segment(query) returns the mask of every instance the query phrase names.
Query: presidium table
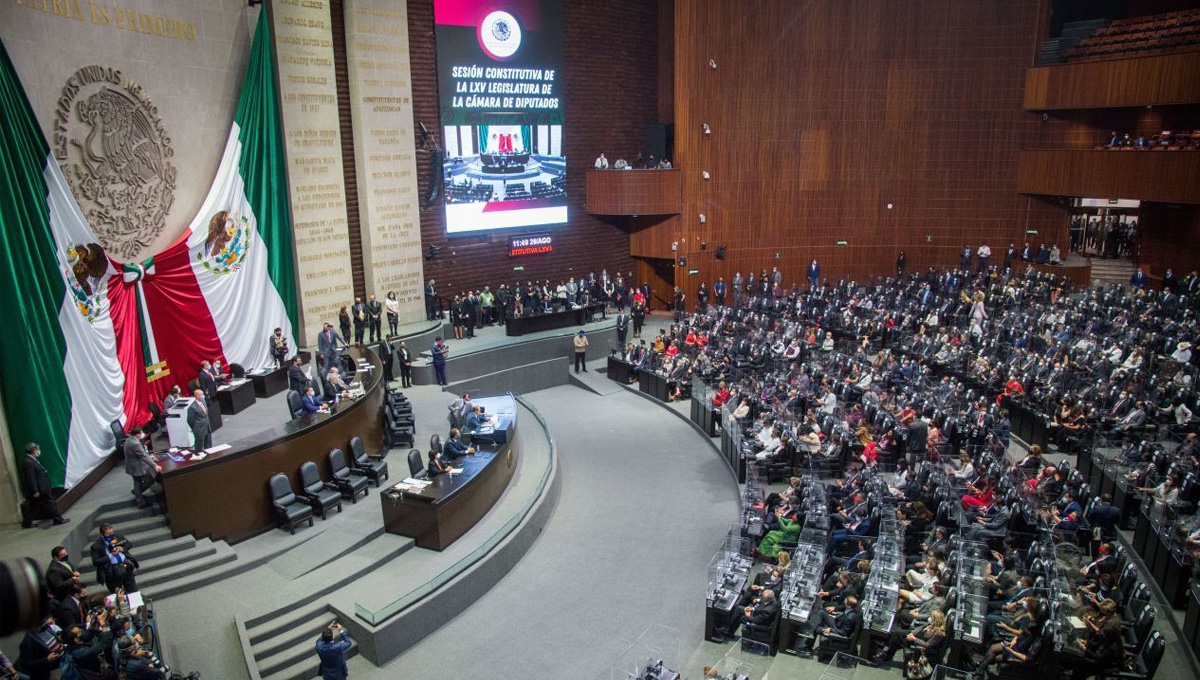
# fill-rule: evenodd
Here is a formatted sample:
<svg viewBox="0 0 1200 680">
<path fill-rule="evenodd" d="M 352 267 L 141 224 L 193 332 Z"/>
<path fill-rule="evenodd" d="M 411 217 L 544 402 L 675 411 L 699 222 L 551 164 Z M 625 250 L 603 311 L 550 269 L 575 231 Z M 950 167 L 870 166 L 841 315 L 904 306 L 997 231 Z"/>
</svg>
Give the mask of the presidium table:
<svg viewBox="0 0 1200 680">
<path fill-rule="evenodd" d="M 471 403 L 483 406 L 487 415 L 495 416 L 497 420 L 493 429 L 486 433 L 497 442 L 496 446 L 482 449 L 472 456 L 462 457 L 451 463 L 452 468 L 461 468 L 461 474 L 442 474 L 435 477 L 424 488 L 414 488 L 411 477 L 385 490 L 380 495 L 385 531 L 416 539 L 418 547 L 442 551 L 469 530 L 489 511 L 505 490 L 515 470 L 519 447 L 516 425 L 516 403 L 512 394 L 496 397 L 475 397 Z"/>
<path fill-rule="evenodd" d="M 351 437 L 361 436 L 368 452 L 378 451 L 382 441 L 382 409 L 384 386 L 380 358 L 367 348 L 350 348 L 346 350 L 358 366 L 353 381 L 364 388 L 364 395 L 357 400 L 341 402 L 334 412 L 310 414 L 296 419 L 288 419 L 285 405 L 280 405 L 278 414 L 264 413 L 264 418 L 277 418 L 279 424 L 214 450 L 200 461 L 183 452 L 161 457 L 162 483 L 167 504 L 170 529 L 174 536 L 191 535 L 236 542 L 275 528 L 268 485 L 269 477 L 278 472 L 288 475 L 294 489 L 299 488 L 298 470 L 301 464 L 311 460 L 317 464 L 323 479 L 331 479 L 327 458 L 329 451 L 337 447 L 347 452 Z"/>
</svg>

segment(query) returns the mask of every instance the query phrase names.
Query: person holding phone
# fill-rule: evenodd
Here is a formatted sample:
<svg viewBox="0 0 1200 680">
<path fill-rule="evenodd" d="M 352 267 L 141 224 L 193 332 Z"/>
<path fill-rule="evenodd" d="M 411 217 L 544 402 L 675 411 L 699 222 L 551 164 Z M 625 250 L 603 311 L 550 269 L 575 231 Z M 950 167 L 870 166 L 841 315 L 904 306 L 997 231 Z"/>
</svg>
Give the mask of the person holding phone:
<svg viewBox="0 0 1200 680">
<path fill-rule="evenodd" d="M 318 673 L 323 680 L 343 680 L 348 677 L 348 670 L 345 659 L 345 652 L 351 647 L 351 641 L 345 629 L 336 620 L 323 630 L 321 636 L 316 642 L 315 649 L 319 659 Z"/>
</svg>

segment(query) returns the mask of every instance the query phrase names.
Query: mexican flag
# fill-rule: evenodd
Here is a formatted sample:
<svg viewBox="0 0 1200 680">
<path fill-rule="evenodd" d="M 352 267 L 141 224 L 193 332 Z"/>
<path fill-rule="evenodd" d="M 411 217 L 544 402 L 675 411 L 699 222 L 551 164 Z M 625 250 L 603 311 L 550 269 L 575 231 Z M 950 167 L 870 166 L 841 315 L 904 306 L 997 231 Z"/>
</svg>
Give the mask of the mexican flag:
<svg viewBox="0 0 1200 680">
<path fill-rule="evenodd" d="M 0 292 L 5 338 L 0 356 L 0 388 L 12 443 L 20 458 L 27 442 L 38 442 L 42 451 L 41 460 L 55 484 L 76 482 L 112 451 L 113 437 L 108 424 L 122 418 L 123 373 L 117 363 L 115 334 L 107 297 L 107 282 L 113 269 L 76 202 L 48 146 L 5 49 L 0 45 Z"/>
<path fill-rule="evenodd" d="M 275 328 L 281 328 L 294 354 L 297 319 L 295 268 L 283 138 L 270 45 L 269 25 L 263 12 L 259 19 L 237 109 L 212 186 L 195 217 L 172 246 L 144 262 L 124 265 L 121 293 L 113 297 L 130 321 L 118 327 L 132 327 L 137 321 L 142 332 L 119 334 L 120 356 L 126 374 L 135 379 L 135 392 L 126 394 L 128 413 L 140 423 L 148 417 L 147 404 L 163 400 L 172 384 L 184 386 L 197 377 L 202 360 L 222 359 L 226 367 L 236 363 L 248 371 L 273 366 L 269 337 Z"/>
<path fill-rule="evenodd" d="M 297 313 L 295 267 L 283 141 L 266 15 L 259 18 L 239 103 L 213 184 L 199 211 L 171 246 L 142 262 L 118 263 L 109 259 L 80 210 L 46 142 L 6 52 L 0 44 L 0 216 L 4 269 L 0 273 L 0 299 L 7 328 L 0 364 L 0 390 L 14 448 L 22 450 L 25 442 L 37 441 L 53 483 L 69 488 L 80 481 L 113 451 L 112 421 L 127 429 L 150 421 L 149 403 L 160 403 L 174 384 L 185 388 L 197 377 L 201 361 L 217 359 L 251 370 L 274 366 L 268 336 L 281 327 L 293 354 Z"/>
</svg>

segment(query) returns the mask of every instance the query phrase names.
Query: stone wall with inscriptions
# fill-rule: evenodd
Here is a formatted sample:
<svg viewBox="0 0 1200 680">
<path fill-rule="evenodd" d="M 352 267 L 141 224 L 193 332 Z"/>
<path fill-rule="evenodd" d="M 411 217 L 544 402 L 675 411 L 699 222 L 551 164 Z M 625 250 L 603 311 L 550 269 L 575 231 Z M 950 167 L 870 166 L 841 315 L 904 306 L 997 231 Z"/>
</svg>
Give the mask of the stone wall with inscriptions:
<svg viewBox="0 0 1200 680">
<path fill-rule="evenodd" d="M 285 133 L 303 326 L 300 344 L 313 345 L 323 322 L 337 323 L 338 308 L 353 302 L 341 145 L 329 3 L 325 0 L 272 0 L 271 16 L 274 34 Z"/>
<path fill-rule="evenodd" d="M 408 25 L 406 4 L 383 0 L 345 0 L 347 58 L 354 136 L 364 264 L 368 292 L 373 292 L 381 299 L 394 290 L 399 300 L 401 324 L 424 319 L 422 251 L 420 230 L 408 38 Z"/>
<path fill-rule="evenodd" d="M 0 34 L 45 135 L 109 255 L 123 261 L 137 261 L 164 249 L 186 229 L 209 189 L 229 132 L 260 8 L 248 8 L 245 0 L 0 0 Z M 128 132 L 116 134 L 111 123 L 94 113 L 99 107 L 139 120 Z M 134 145 L 143 150 L 153 147 L 155 156 L 134 167 L 124 167 L 120 162 Z M 97 180 L 119 176 L 129 185 Z"/>
</svg>

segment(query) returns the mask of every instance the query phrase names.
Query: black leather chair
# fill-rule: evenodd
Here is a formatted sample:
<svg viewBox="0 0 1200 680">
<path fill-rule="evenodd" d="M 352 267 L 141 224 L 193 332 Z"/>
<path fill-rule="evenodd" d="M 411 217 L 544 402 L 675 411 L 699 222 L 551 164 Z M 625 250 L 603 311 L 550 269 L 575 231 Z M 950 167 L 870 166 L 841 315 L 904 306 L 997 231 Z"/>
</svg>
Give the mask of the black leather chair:
<svg viewBox="0 0 1200 680">
<path fill-rule="evenodd" d="M 778 633 L 781 611 L 778 608 L 770 623 L 764 626 L 747 622 L 742 625 L 742 639 L 767 644 L 769 656 L 775 656 L 777 652 L 779 639 Z"/>
<path fill-rule="evenodd" d="M 110 424 L 110 429 L 115 439 L 115 451 L 119 456 L 123 456 L 123 446 L 127 437 L 127 435 L 122 425 L 119 420 L 113 420 Z"/>
<path fill-rule="evenodd" d="M 430 452 L 437 450 L 439 453 L 442 449 L 442 444 L 441 440 L 440 435 L 435 433 L 436 434 L 431 435 L 430 442 Z"/>
<path fill-rule="evenodd" d="M 1160 632 L 1156 630 L 1151 633 L 1140 654 L 1133 656 L 1134 667 L 1131 671 L 1122 668 L 1108 669 L 1099 676 L 1104 680 L 1152 680 L 1162 659 L 1165 649 L 1165 643 Z"/>
<path fill-rule="evenodd" d="M 357 495 L 361 491 L 365 497 L 369 494 L 368 487 L 369 481 L 367 477 L 352 470 L 347 465 L 345 455 L 341 449 L 335 448 L 328 455 L 328 461 L 333 477 L 332 482 L 345 497 L 351 499 L 353 503 L 357 503 Z"/>
<path fill-rule="evenodd" d="M 147 435 L 153 436 L 165 427 L 166 417 L 158 403 L 151 401 L 147 407 L 151 414 L 151 420 L 146 423 L 143 428 Z"/>
<path fill-rule="evenodd" d="M 1125 648 L 1130 654 L 1137 654 L 1141 652 L 1147 641 L 1155 621 L 1155 608 L 1148 604 L 1143 607 L 1136 620 L 1126 623 L 1122 623 L 1122 632 Z"/>
<path fill-rule="evenodd" d="M 287 394 L 287 399 L 290 416 L 293 419 L 299 418 L 304 414 L 302 398 L 300 394 L 293 390 L 289 390 Z"/>
<path fill-rule="evenodd" d="M 283 473 L 277 473 L 269 479 L 269 489 L 272 502 L 273 513 L 281 528 L 287 528 L 291 534 L 295 534 L 295 526 L 307 521 L 309 526 L 313 526 L 313 510 L 311 506 L 299 498 L 293 491 L 290 480 Z"/>
<path fill-rule="evenodd" d="M 422 479 L 426 477 L 428 472 L 426 465 L 422 461 L 421 453 L 419 449 L 412 449 L 408 454 L 408 464 L 410 472 L 410 477 L 417 479 Z"/>
<path fill-rule="evenodd" d="M 849 635 L 844 636 L 833 631 L 826 635 L 823 634 L 820 644 L 816 651 L 818 660 L 823 661 L 834 654 L 840 652 L 844 654 L 854 654 L 857 647 L 862 625 L 862 620 L 860 615 L 858 621 Z"/>
<path fill-rule="evenodd" d="M 336 507 L 339 513 L 342 511 L 342 498 L 336 487 L 323 481 L 314 462 L 309 461 L 302 464 L 299 469 L 301 490 L 298 495 L 310 504 L 314 512 L 320 515 L 322 519 L 327 519 L 328 510 Z"/>
<path fill-rule="evenodd" d="M 380 459 L 371 457 L 366 453 L 362 439 L 355 435 L 349 442 L 349 463 L 352 469 L 367 477 L 378 487 L 383 479 L 387 479 L 389 476 L 387 463 Z"/>
<path fill-rule="evenodd" d="M 415 440 L 415 424 L 410 413 L 408 416 L 398 415 L 392 405 L 385 405 L 383 409 L 385 433 L 385 441 L 389 447 L 406 445 L 411 447 Z"/>
<path fill-rule="evenodd" d="M 246 374 L 244 367 L 236 363 L 231 363 L 229 366 L 230 376 L 234 379 L 244 379 Z"/>
</svg>

